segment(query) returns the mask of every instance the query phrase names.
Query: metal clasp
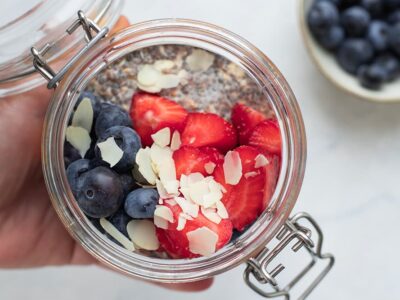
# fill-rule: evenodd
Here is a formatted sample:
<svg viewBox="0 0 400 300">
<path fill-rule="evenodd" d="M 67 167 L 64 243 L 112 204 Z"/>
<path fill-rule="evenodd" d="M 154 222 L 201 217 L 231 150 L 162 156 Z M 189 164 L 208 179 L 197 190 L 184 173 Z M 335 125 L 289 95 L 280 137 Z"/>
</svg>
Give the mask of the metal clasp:
<svg viewBox="0 0 400 300">
<path fill-rule="evenodd" d="M 35 68 L 48 82 L 47 88 L 51 89 L 56 87 L 65 74 L 80 57 L 81 57 L 101 39 L 105 37 L 109 30 L 107 27 L 101 28 L 94 22 L 85 16 L 85 15 L 82 11 L 78 11 L 78 19 L 73 22 L 67 29 L 66 32 L 71 35 L 74 31 L 80 27 L 82 27 L 85 33 L 85 39 L 87 44 L 79 51 L 60 69 L 58 73 L 55 72 L 44 57 L 49 50 L 51 49 L 52 45 L 48 43 L 43 46 L 40 50 L 34 47 L 31 48 L 31 52 L 33 56 L 33 64 Z"/>
<path fill-rule="evenodd" d="M 303 212 L 297 214 L 288 220 L 278 233 L 276 237 L 279 242 L 271 251 L 266 247 L 255 257 L 250 259 L 247 264 L 247 267 L 244 273 L 244 279 L 248 286 L 260 295 L 267 298 L 283 297 L 288 300 L 290 299 L 290 292 L 293 287 L 314 267 L 318 260 L 327 260 L 328 264 L 297 299 L 301 300 L 306 299 L 308 296 L 327 274 L 333 266 L 335 261 L 332 254 L 322 254 L 323 234 L 319 226 L 313 218 L 308 214 Z M 279 254 L 294 240 L 298 241 L 292 247 L 292 251 L 296 252 L 303 247 L 308 251 L 312 259 L 310 263 L 291 281 L 284 287 L 280 288 L 276 280 L 276 276 L 282 272 L 285 268 L 281 263 L 270 272 L 266 270 Z M 305 220 L 309 223 L 317 234 L 317 242 L 315 244 L 311 237 L 313 231 L 299 223 L 300 220 Z M 269 284 L 273 287 L 273 291 L 268 291 L 260 286 Z M 250 275 L 257 281 L 252 280 Z"/>
</svg>

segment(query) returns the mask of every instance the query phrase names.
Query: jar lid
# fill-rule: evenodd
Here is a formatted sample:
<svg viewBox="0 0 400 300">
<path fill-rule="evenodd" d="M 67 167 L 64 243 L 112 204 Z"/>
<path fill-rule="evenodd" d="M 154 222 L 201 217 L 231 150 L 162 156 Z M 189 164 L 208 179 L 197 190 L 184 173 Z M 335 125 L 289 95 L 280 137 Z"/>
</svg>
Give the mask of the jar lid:
<svg viewBox="0 0 400 300">
<path fill-rule="evenodd" d="M 83 41 L 83 36 L 79 31 L 69 34 L 65 31 L 77 17 L 77 13 L 80 9 L 91 19 L 101 26 L 111 27 L 116 23 L 121 11 L 123 0 L 71 0 L 67 1 L 61 0 L 18 0 L 14 1 L 0 1 L 0 10 L 4 12 L 0 17 L 0 85 L 5 84 L 7 88 L 1 87 L 0 95 L 10 94 L 25 91 L 43 83 L 44 79 L 38 77 L 26 79 L 35 72 L 30 51 L 32 46 L 39 49 L 49 43 L 52 47 L 46 55 L 47 60 L 51 63 L 59 58 L 66 59 L 72 56 L 75 52 L 76 46 Z M 9 83 L 24 78 L 31 84 L 25 82 L 13 86 Z"/>
</svg>

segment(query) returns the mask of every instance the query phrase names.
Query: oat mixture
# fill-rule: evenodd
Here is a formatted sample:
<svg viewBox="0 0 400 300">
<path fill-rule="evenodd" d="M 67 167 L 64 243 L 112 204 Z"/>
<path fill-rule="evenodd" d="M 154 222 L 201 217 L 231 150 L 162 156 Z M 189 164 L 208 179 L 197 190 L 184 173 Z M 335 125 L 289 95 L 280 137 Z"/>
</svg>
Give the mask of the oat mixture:
<svg viewBox="0 0 400 300">
<path fill-rule="evenodd" d="M 98 74 L 88 86 L 88 90 L 109 101 L 119 104 L 126 109 L 129 109 L 131 98 L 138 88 L 147 90 L 145 86 L 138 81 L 140 70 L 152 71 L 153 66 L 163 74 L 170 75 L 167 79 L 167 88 L 156 89 L 150 88 L 148 92 L 157 92 L 161 95 L 176 101 L 189 110 L 203 111 L 217 113 L 225 118 L 229 118 L 231 108 L 234 103 L 241 101 L 267 115 L 272 113 L 258 86 L 239 66 L 220 56 L 203 51 L 192 47 L 179 45 L 161 45 L 146 48 L 133 52 L 112 64 Z M 145 77 L 144 81 L 148 79 L 147 73 Z"/>
</svg>

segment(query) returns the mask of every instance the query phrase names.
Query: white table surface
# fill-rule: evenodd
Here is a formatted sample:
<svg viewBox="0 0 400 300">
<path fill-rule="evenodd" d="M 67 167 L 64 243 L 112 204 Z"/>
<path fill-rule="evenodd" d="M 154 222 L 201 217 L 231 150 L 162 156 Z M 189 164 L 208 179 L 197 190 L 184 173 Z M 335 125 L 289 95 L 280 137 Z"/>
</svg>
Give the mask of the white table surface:
<svg viewBox="0 0 400 300">
<path fill-rule="evenodd" d="M 353 98 L 339 91 L 322 77 L 311 62 L 301 41 L 296 10 L 297 0 L 274 1 L 270 0 L 219 0 L 175 0 L 127 1 L 124 12 L 132 22 L 165 17 L 181 17 L 202 20 L 217 24 L 233 31 L 248 39 L 266 53 L 282 71 L 296 94 L 304 116 L 308 138 L 308 164 L 303 188 L 295 211 L 307 210 L 320 222 L 325 234 L 325 248 L 335 254 L 337 262 L 332 272 L 309 299 L 343 299 L 400 299 L 400 286 L 398 282 L 400 262 L 397 256 L 400 239 L 397 229 L 400 223 L 400 105 L 380 105 L 364 102 Z M 0 271 L 0 300 L 51 299 L 63 300 L 77 299 L 88 300 L 163 299 L 167 300 L 194 299 L 261 299 L 242 283 L 241 267 L 217 277 L 214 285 L 208 291 L 194 294 L 177 293 L 137 281 L 94 267 L 58 267 L 33 270 Z M 283 272 L 281 279 L 289 276 Z"/>
</svg>

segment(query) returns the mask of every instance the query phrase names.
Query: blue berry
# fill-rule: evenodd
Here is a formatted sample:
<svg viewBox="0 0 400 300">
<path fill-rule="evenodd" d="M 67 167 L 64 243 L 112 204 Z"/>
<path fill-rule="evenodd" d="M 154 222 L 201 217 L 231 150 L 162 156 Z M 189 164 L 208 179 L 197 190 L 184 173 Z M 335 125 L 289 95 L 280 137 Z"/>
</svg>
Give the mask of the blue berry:
<svg viewBox="0 0 400 300">
<path fill-rule="evenodd" d="M 394 25 L 398 23 L 400 23 L 400 9 L 398 9 L 389 14 L 387 18 L 387 22 L 392 25 Z"/>
<path fill-rule="evenodd" d="M 369 40 L 375 49 L 375 50 L 379 51 L 383 51 L 387 49 L 388 45 L 388 40 L 389 28 L 388 24 L 384 22 L 379 20 L 376 20 L 371 22 L 369 27 L 368 30 L 367 36 Z"/>
<path fill-rule="evenodd" d="M 66 175 L 71 189 L 74 194 L 75 195 L 78 191 L 79 187 L 78 185 L 79 177 L 83 174 L 91 169 L 90 165 L 90 161 L 86 159 L 80 159 L 71 163 L 68 167 L 66 171 Z"/>
<path fill-rule="evenodd" d="M 159 199 L 159 195 L 157 190 L 149 188 L 139 188 L 129 193 L 125 201 L 125 206 L 124 204 L 125 212 L 131 217 L 137 219 L 153 218 L 155 209 Z"/>
<path fill-rule="evenodd" d="M 400 55 L 400 23 L 398 23 L 392 27 L 391 28 L 389 31 L 388 38 L 389 47 L 398 55 Z"/>
<path fill-rule="evenodd" d="M 352 38 L 344 41 L 338 50 L 337 55 L 337 60 L 341 67 L 346 71 L 352 74 L 356 74 L 357 70 L 360 66 L 369 62 L 373 57 L 374 53 L 373 48 L 369 41 L 359 38 Z"/>
<path fill-rule="evenodd" d="M 126 214 L 123 208 L 120 208 L 117 212 L 108 218 L 108 219 L 116 228 L 119 231 L 127 237 L 128 237 L 127 228 L 127 224 L 133 219 L 128 215 Z"/>
<path fill-rule="evenodd" d="M 95 132 L 98 138 L 100 136 L 108 129 L 115 126 L 123 126 L 132 127 L 132 122 L 127 112 L 120 107 L 114 104 L 106 103 L 102 103 L 100 112 L 96 120 L 95 127 Z"/>
<path fill-rule="evenodd" d="M 333 26 L 324 34 L 316 35 L 316 38 L 320 45 L 324 47 L 325 49 L 329 50 L 333 50 L 337 49 L 344 40 L 345 36 L 345 34 L 343 28 L 339 26 Z"/>
<path fill-rule="evenodd" d="M 108 217 L 115 213 L 121 205 L 123 201 L 123 191 L 121 183 L 117 174 L 111 170 L 105 167 L 97 167 L 80 175 L 77 180 L 77 187 L 74 193 L 74 195 L 80 207 L 85 214 L 91 217 L 96 218 Z"/>
<path fill-rule="evenodd" d="M 123 152 L 123 156 L 119 162 L 112 168 L 117 171 L 123 173 L 132 170 L 134 166 L 135 162 L 136 155 L 138 151 L 141 147 L 141 143 L 140 138 L 136 132 L 132 128 L 128 127 L 120 126 L 115 126 L 108 129 L 101 134 L 97 142 L 98 143 L 102 142 L 106 140 L 110 137 L 114 137 L 117 144 Z M 101 153 L 98 147 L 96 146 L 95 150 L 97 158 L 101 158 Z"/>
<path fill-rule="evenodd" d="M 367 30 L 370 20 L 370 15 L 367 10 L 360 6 L 354 6 L 347 9 L 342 13 L 341 18 L 341 22 L 347 34 L 352 37 L 359 37 L 364 35 Z"/>
<path fill-rule="evenodd" d="M 319 1 L 327 1 L 332 3 L 336 6 L 339 7 L 342 1 L 343 0 L 316 0 Z"/>
<path fill-rule="evenodd" d="M 137 186 L 133 177 L 131 173 L 127 173 L 125 174 L 121 174 L 120 176 L 120 180 L 123 188 L 124 194 L 125 195 L 129 194 L 130 192 L 136 188 L 137 188 Z"/>
<path fill-rule="evenodd" d="M 397 78 L 400 74 L 400 63 L 398 58 L 394 55 L 390 53 L 384 53 L 376 58 L 372 64 L 376 65 L 385 70 L 387 79 L 387 81 L 391 81 Z"/>
<path fill-rule="evenodd" d="M 82 158 L 78 150 L 72 146 L 69 142 L 65 141 L 64 146 L 64 161 L 65 167 L 67 167 L 73 162 Z"/>
<path fill-rule="evenodd" d="M 328 1 L 318 1 L 311 7 L 308 13 L 307 17 L 307 21 L 311 31 L 315 34 L 324 32 L 332 26 L 335 25 L 339 22 L 339 14 L 336 6 L 332 2 Z"/>
<path fill-rule="evenodd" d="M 341 3 L 341 8 L 345 8 L 356 5 L 358 4 L 359 0 L 342 0 Z"/>
<path fill-rule="evenodd" d="M 379 90 L 386 79 L 386 73 L 384 69 L 376 65 L 372 65 L 368 66 L 361 66 L 358 71 L 357 75 L 360 81 L 361 85 L 365 87 L 366 88 L 373 90 Z"/>
<path fill-rule="evenodd" d="M 369 12 L 372 17 L 377 17 L 382 15 L 384 9 L 383 5 L 382 0 L 361 0 L 361 6 L 367 10 Z"/>
</svg>

